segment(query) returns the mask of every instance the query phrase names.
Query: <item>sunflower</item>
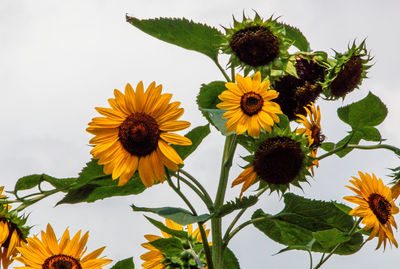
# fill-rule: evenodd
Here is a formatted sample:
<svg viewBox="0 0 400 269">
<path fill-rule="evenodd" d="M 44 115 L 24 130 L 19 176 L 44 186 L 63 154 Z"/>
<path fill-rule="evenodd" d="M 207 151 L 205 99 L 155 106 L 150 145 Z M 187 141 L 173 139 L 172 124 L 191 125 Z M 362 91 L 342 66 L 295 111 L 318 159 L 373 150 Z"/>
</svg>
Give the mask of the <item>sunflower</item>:
<svg viewBox="0 0 400 269">
<path fill-rule="evenodd" d="M 268 90 L 270 85 L 268 80 L 261 82 L 261 76 L 260 72 L 257 72 L 252 79 L 249 77 L 243 77 L 237 73 L 236 78 L 237 83 L 229 82 L 224 85 L 228 88 L 217 97 L 223 101 L 216 106 L 221 109 L 227 110 L 222 117 L 228 119 L 225 125 L 228 133 L 236 130 L 237 136 L 247 131 L 250 136 L 257 137 L 260 135 L 260 128 L 262 128 L 268 132 L 271 132 L 271 126 L 279 122 L 279 117 L 275 114 L 282 114 L 279 104 L 269 101 L 278 97 L 278 93 L 274 90 Z"/>
<path fill-rule="evenodd" d="M 0 208 L 0 258 L 3 269 L 7 269 L 13 261 L 13 258 L 18 254 L 17 247 L 21 245 L 24 241 L 29 231 L 29 227 L 23 227 L 23 224 L 25 224 L 26 220 L 25 218 L 18 217 L 15 211 L 10 212 L 11 206 L 4 204 Z M 3 200 L 7 197 L 2 194 L 4 187 L 0 187 L 0 199 Z"/>
<path fill-rule="evenodd" d="M 126 84 L 125 95 L 118 90 L 114 91 L 115 98 L 108 99 L 111 108 L 104 108 L 96 107 L 97 111 L 105 117 L 94 117 L 86 130 L 96 136 L 89 141 L 94 147 L 91 152 L 95 159 L 99 159 L 98 163 L 104 166 L 104 173 L 112 175 L 113 180 L 119 179 L 118 185 L 125 185 L 137 170 L 144 185 L 149 188 L 156 182 L 163 182 L 165 177 L 164 166 L 174 171 L 178 170 L 178 165 L 183 163 L 182 159 L 169 144 L 184 145 L 191 145 L 190 139 L 170 132 L 179 131 L 189 127 L 190 123 L 186 121 L 178 121 L 184 112 L 183 108 L 179 108 L 180 102 L 170 102 L 172 94 L 161 94 L 162 86 L 151 83 L 145 92 L 141 81 L 134 91 L 130 84 Z"/>
<path fill-rule="evenodd" d="M 308 145 L 311 149 L 310 156 L 315 159 L 313 161 L 313 166 L 309 167 L 311 171 L 312 175 L 314 175 L 314 164 L 317 168 L 319 165 L 318 159 L 316 159 L 317 151 L 318 148 L 321 144 L 325 137 L 321 133 L 321 123 L 320 125 L 321 115 L 319 106 L 315 107 L 314 102 L 308 105 L 309 109 L 306 107 L 304 107 L 307 113 L 309 120 L 304 116 L 300 114 L 296 114 L 299 119 L 296 121 L 300 123 L 306 128 L 298 128 L 295 133 L 301 134 L 303 133 L 308 139 L 309 142 Z"/>
<path fill-rule="evenodd" d="M 285 192 L 289 188 L 290 184 L 301 188 L 299 182 L 307 181 L 304 177 L 310 173 L 306 169 L 311 163 L 311 159 L 308 155 L 310 150 L 307 146 L 305 137 L 291 132 L 286 129 L 285 131 L 280 131 L 267 134 L 262 134 L 258 142 L 253 145 L 251 151 L 254 151 L 254 154 L 243 158 L 249 163 L 243 168 L 245 168 L 232 183 L 232 187 L 243 183 L 240 195 L 241 198 L 243 193 L 252 185 L 256 182 L 260 181 L 260 187 L 269 186 L 271 191 Z"/>
<path fill-rule="evenodd" d="M 142 265 L 144 269 L 163 269 L 168 267 L 166 266 L 175 263 L 168 257 L 164 256 L 163 252 L 152 245 L 150 243 L 156 240 L 164 238 L 163 237 L 149 234 L 144 236 L 148 242 L 142 244 L 143 247 L 149 250 L 147 253 L 143 254 L 140 258 L 145 261 Z M 193 232 L 193 227 L 190 223 L 186 228 L 192 246 L 198 244 L 202 242 L 201 234 L 198 227 Z M 184 227 L 182 225 L 178 224 L 173 221 L 166 218 L 165 220 L 167 227 L 174 230 L 183 231 Z M 161 230 L 162 235 L 166 238 L 171 238 L 171 235 Z M 207 237 L 210 231 L 211 230 L 207 229 L 206 231 Z M 182 253 L 186 250 L 182 249 Z M 204 258 L 201 260 L 205 261 Z"/>
<path fill-rule="evenodd" d="M 81 231 L 78 231 L 71 240 L 68 229 L 66 229 L 61 239 L 57 241 L 56 236 L 50 224 L 48 224 L 45 232 L 41 231 L 41 239 L 40 239 L 34 235 L 33 238 L 27 238 L 27 244 L 17 248 L 22 255 L 14 259 L 26 265 L 23 267 L 15 267 L 19 269 L 60 269 L 64 268 L 75 269 L 100 269 L 111 262 L 111 259 L 99 258 L 105 247 L 100 248 L 90 253 L 83 257 L 83 256 L 86 251 L 86 244 L 89 236 L 87 231 L 81 238 Z"/>
<path fill-rule="evenodd" d="M 358 207 L 351 210 L 348 214 L 362 218 L 362 223 L 365 224 L 364 230 L 371 230 L 370 237 L 366 240 L 370 240 L 377 235 L 379 239 L 377 249 L 381 246 L 383 241 L 385 249 L 387 238 L 390 244 L 392 243 L 397 247 L 399 247 L 393 235 L 392 226 L 394 226 L 397 230 L 397 225 L 392 215 L 399 213 L 399 208 L 394 203 L 390 188 L 384 185 L 381 179 L 377 179 L 374 174 L 370 175 L 366 173 L 358 172 L 360 179 L 356 177 L 351 177 L 355 180 L 350 180 L 350 181 L 354 187 L 350 186 L 345 186 L 355 192 L 357 196 L 347 196 L 343 198 L 348 201 L 359 205 Z"/>
</svg>

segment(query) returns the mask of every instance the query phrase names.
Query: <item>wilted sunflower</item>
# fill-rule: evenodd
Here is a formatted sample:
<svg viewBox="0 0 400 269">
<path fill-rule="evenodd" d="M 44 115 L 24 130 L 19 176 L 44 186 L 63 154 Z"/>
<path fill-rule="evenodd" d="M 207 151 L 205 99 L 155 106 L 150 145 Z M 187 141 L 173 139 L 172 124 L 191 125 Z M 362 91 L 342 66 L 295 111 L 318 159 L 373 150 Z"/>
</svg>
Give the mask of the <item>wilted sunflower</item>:
<svg viewBox="0 0 400 269">
<path fill-rule="evenodd" d="M 3 269 L 7 269 L 13 261 L 13 259 L 18 253 L 17 248 L 24 242 L 25 238 L 29 232 L 29 228 L 22 226 L 26 223 L 26 218 L 20 217 L 17 216 L 17 212 L 13 211 L 10 212 L 11 207 L 5 204 L 0 206 L 0 258 Z M 0 187 L 0 199 L 4 200 L 6 196 L 2 195 L 4 187 Z"/>
<path fill-rule="evenodd" d="M 260 127 L 269 132 L 271 131 L 271 126 L 279 122 L 279 117 L 275 114 L 283 114 L 278 104 L 277 104 L 269 100 L 277 98 L 279 94 L 274 90 L 269 90 L 270 84 L 268 80 L 261 82 L 261 75 L 259 71 L 254 75 L 253 79 L 249 77 L 243 77 L 237 73 L 236 78 L 236 83 L 229 82 L 224 85 L 228 88 L 217 97 L 223 101 L 216 106 L 221 109 L 227 110 L 222 117 L 227 118 L 226 127 L 227 132 L 231 132 L 236 131 L 236 134 L 239 135 L 247 131 L 250 136 L 257 137 L 260 135 Z"/>
<path fill-rule="evenodd" d="M 358 172 L 360 178 L 352 177 L 355 180 L 350 180 L 350 181 L 354 187 L 350 186 L 345 186 L 356 193 L 356 196 L 347 196 L 343 198 L 348 201 L 359 205 L 358 207 L 351 210 L 348 214 L 362 218 L 362 223 L 365 224 L 364 230 L 371 230 L 370 237 L 366 240 L 370 240 L 378 234 L 378 243 L 377 250 L 383 243 L 385 248 L 387 239 L 397 247 L 398 245 L 393 235 L 392 226 L 394 226 L 397 230 L 397 225 L 392 215 L 399 213 L 399 208 L 394 203 L 390 188 L 384 185 L 381 179 L 377 179 L 374 174 L 370 175 L 366 173 Z"/>
<path fill-rule="evenodd" d="M 313 158 L 316 158 L 317 151 L 319 146 L 320 146 L 324 139 L 324 137 L 321 133 L 321 126 L 320 122 L 321 118 L 320 109 L 318 105 L 316 109 L 314 102 L 308 105 L 309 108 L 305 107 L 303 108 L 306 110 L 309 120 L 304 115 L 298 114 L 296 115 L 300 118 L 296 121 L 300 123 L 306 128 L 298 128 L 295 133 L 302 134 L 302 133 L 308 138 L 309 144 L 308 142 L 308 146 L 312 149 L 309 155 Z M 313 159 L 313 166 L 309 167 L 311 171 L 312 175 L 314 175 L 314 164 L 317 168 L 319 165 L 318 159 Z"/>
<path fill-rule="evenodd" d="M 353 42 L 352 47 L 349 47 L 347 52 L 341 53 L 336 52 L 335 57 L 336 62 L 330 69 L 323 85 L 324 89 L 324 95 L 329 99 L 333 99 L 344 98 L 349 93 L 360 86 L 364 78 L 366 78 L 367 71 L 372 65 L 367 64 L 373 59 L 367 50 L 364 39 L 359 46 L 356 46 L 355 42 Z"/>
<path fill-rule="evenodd" d="M 140 258 L 145 261 L 142 265 L 144 269 L 162 269 L 167 268 L 168 265 L 172 265 L 174 262 L 168 257 L 164 256 L 163 252 L 152 245 L 150 243 L 156 240 L 164 238 L 162 237 L 148 234 L 144 236 L 149 243 L 143 243 L 141 246 L 149 250 L 147 253 L 143 254 Z M 201 234 L 198 228 L 193 231 L 193 227 L 190 223 L 186 228 L 189 235 L 189 239 L 192 245 L 198 243 L 202 242 Z M 166 218 L 165 220 L 167 227 L 174 230 L 183 231 L 184 229 L 182 225 L 178 224 L 173 221 Z M 171 235 L 163 231 L 161 232 L 165 238 L 171 238 Z M 187 258 L 188 255 L 181 255 L 180 259 L 181 258 Z M 207 237 L 210 231 L 211 230 L 207 229 L 206 231 Z M 189 269 L 194 268 L 198 268 L 197 266 L 188 267 Z M 182 253 L 184 253 L 186 249 L 182 249 Z M 204 263 L 205 263 L 204 257 L 203 259 Z"/>
<path fill-rule="evenodd" d="M 174 171 L 178 170 L 178 165 L 183 163 L 182 159 L 168 143 L 179 145 L 191 145 L 190 139 L 170 132 L 179 131 L 189 127 L 190 123 L 186 121 L 178 121 L 184 112 L 183 108 L 179 108 L 180 102 L 170 102 L 173 94 L 161 94 L 162 86 L 151 83 L 145 92 L 143 83 L 139 82 L 135 92 L 129 83 L 125 87 L 125 95 L 118 90 L 114 91 L 115 98 L 108 99 L 111 108 L 104 108 L 96 107 L 97 111 L 105 117 L 94 117 L 86 130 L 96 136 L 89 141 L 94 147 L 91 152 L 95 159 L 99 159 L 98 163 L 104 166 L 104 173 L 112 175 L 113 180 L 119 178 L 118 186 L 125 185 L 137 170 L 143 183 L 146 187 L 152 186 L 154 182 L 163 182 L 165 177 L 164 166 Z"/>
<path fill-rule="evenodd" d="M 58 241 L 52 227 L 48 224 L 45 232 L 41 231 L 41 239 L 40 239 L 34 235 L 33 238 L 27 238 L 27 244 L 17 248 L 22 255 L 14 259 L 26 265 L 23 267 L 15 267 L 19 269 L 62 269 L 66 268 L 71 269 L 100 269 L 111 262 L 112 260 L 103 258 L 99 258 L 105 247 L 100 248 L 90 253 L 83 257 L 83 256 L 87 249 L 86 244 L 89 236 L 87 231 L 81 238 L 81 231 L 78 231 L 71 240 L 68 229 L 66 229 L 61 239 Z"/>
<path fill-rule="evenodd" d="M 262 134 L 258 142 L 254 145 L 254 154 L 243 158 L 249 162 L 245 169 L 232 183 L 232 187 L 243 183 L 240 195 L 240 198 L 246 190 L 257 181 L 260 181 L 261 186 L 269 186 L 270 190 L 284 192 L 288 189 L 290 184 L 301 188 L 298 182 L 307 181 L 304 177 L 310 173 L 306 169 L 311 163 L 311 158 L 307 156 L 311 150 L 307 147 L 307 143 L 303 135 L 298 135 L 287 131 L 279 134 Z"/>
<path fill-rule="evenodd" d="M 292 44 L 292 42 L 286 38 L 286 34 L 284 25 L 277 22 L 272 16 L 268 19 L 264 20 L 256 13 L 254 19 L 247 18 L 243 13 L 242 23 L 238 21 L 234 18 L 233 28 L 225 28 L 226 35 L 225 33 L 223 44 L 220 46 L 223 52 L 230 55 L 229 62 L 231 66 L 238 66 L 244 69 L 244 73 L 247 74 L 252 70 L 264 70 L 269 68 L 279 59 L 288 58 L 287 50 Z"/>
</svg>

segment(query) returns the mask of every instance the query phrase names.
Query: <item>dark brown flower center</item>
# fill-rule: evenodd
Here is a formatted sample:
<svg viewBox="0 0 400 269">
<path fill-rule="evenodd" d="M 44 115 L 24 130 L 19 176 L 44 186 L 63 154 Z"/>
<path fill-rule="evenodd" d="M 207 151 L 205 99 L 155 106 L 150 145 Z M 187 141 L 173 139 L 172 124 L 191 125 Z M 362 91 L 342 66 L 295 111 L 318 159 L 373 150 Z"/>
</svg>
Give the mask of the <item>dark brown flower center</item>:
<svg viewBox="0 0 400 269">
<path fill-rule="evenodd" d="M 156 121 L 150 116 L 144 113 L 135 113 L 126 118 L 124 122 L 120 125 L 119 130 L 119 139 L 123 147 L 127 151 L 132 155 L 139 156 L 145 156 L 157 149 L 160 132 L 159 127 Z"/>
<path fill-rule="evenodd" d="M 325 137 L 322 133 L 321 135 L 321 129 L 316 125 L 314 123 L 311 127 L 311 135 L 314 140 L 310 147 L 315 148 L 319 147 L 325 139 Z"/>
<path fill-rule="evenodd" d="M 255 154 L 253 165 L 258 177 L 270 184 L 287 184 L 294 180 L 298 175 L 302 167 L 303 167 L 304 155 L 301 149 L 300 143 L 295 141 L 288 137 L 276 137 L 265 140 L 259 147 Z"/>
<path fill-rule="evenodd" d="M 316 62 L 313 60 L 308 60 L 304 58 L 300 57 L 297 57 L 295 67 L 300 80 L 304 81 L 303 82 L 307 81 L 314 84 L 315 82 L 323 80 L 323 79 L 325 75 L 325 68 L 321 66 Z"/>
<path fill-rule="evenodd" d="M 279 54 L 279 45 L 278 38 L 272 34 L 268 28 L 260 26 L 253 26 L 248 28 L 240 30 L 233 35 L 230 41 L 230 46 L 232 50 L 239 59 L 243 62 L 251 66 L 259 66 L 266 65 L 274 60 Z"/>
<path fill-rule="evenodd" d="M 369 206 L 381 224 L 386 224 L 388 221 L 391 215 L 391 209 L 392 205 L 382 196 L 378 194 L 374 193 L 369 196 L 368 200 Z"/>
<path fill-rule="evenodd" d="M 250 116 L 256 114 L 262 109 L 264 102 L 263 97 L 258 94 L 253 92 L 249 92 L 244 94 L 241 98 L 241 102 L 240 103 L 242 111 L 246 114 Z"/>
<path fill-rule="evenodd" d="M 330 86 L 332 95 L 336 97 L 343 97 L 355 89 L 361 81 L 363 69 L 362 59 L 358 56 L 352 56 L 344 65 L 344 66 L 337 76 L 332 82 Z"/>
<path fill-rule="evenodd" d="M 82 266 L 81 266 L 79 261 L 74 258 L 70 256 L 64 255 L 55 255 L 46 259 L 42 266 L 43 269 L 82 269 Z"/>
</svg>

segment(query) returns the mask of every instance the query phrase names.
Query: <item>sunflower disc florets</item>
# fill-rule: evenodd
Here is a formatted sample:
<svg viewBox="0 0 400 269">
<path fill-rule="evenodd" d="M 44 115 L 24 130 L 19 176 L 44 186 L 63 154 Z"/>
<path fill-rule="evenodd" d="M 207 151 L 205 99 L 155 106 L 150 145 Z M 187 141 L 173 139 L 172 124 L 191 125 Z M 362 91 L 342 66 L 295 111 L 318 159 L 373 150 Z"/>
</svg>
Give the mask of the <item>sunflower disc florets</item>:
<svg viewBox="0 0 400 269">
<path fill-rule="evenodd" d="M 294 66 L 295 66 L 298 77 L 291 75 L 285 75 L 274 82 L 274 89 L 280 93 L 276 101 L 280 105 L 283 112 L 291 121 L 297 118 L 296 114 L 301 114 L 305 116 L 306 112 L 303 108 L 316 100 L 322 92 L 322 88 L 321 84 L 324 79 L 327 66 L 326 60 L 322 59 L 322 58 L 317 51 L 314 55 L 304 53 L 294 56 L 295 62 Z"/>
<path fill-rule="evenodd" d="M 234 23 L 233 28 L 225 28 L 226 34 L 225 33 L 224 43 L 220 46 L 223 52 L 230 55 L 229 66 L 239 67 L 244 70 L 245 75 L 249 73 L 252 70 L 262 71 L 271 70 L 278 59 L 288 58 L 287 49 L 291 46 L 292 42 L 285 37 L 286 34 L 284 25 L 279 24 L 276 20 L 271 17 L 265 21 L 256 13 L 254 19 L 247 18 L 244 14 L 241 23 L 234 18 Z"/>
<path fill-rule="evenodd" d="M 344 98 L 347 94 L 351 92 L 362 84 L 362 80 L 367 77 L 367 70 L 373 65 L 367 65 L 373 58 L 367 50 L 364 39 L 359 46 L 356 46 L 354 41 L 351 48 L 350 46 L 347 52 L 341 53 L 336 52 L 334 59 L 336 61 L 329 70 L 324 83 L 323 84 L 324 94 L 326 98 L 335 100 L 339 98 Z"/>
</svg>

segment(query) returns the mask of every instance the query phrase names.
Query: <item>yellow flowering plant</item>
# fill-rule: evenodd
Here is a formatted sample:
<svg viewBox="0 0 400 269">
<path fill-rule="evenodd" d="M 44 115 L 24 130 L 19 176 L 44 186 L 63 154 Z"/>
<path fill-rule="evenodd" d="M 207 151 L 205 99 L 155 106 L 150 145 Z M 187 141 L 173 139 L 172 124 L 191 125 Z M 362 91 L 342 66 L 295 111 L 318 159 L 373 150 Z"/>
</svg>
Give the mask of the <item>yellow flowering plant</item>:
<svg viewBox="0 0 400 269">
<path fill-rule="evenodd" d="M 197 97 L 197 106 L 207 121 L 207 125 L 191 127 L 191 123 L 184 120 L 184 110 L 169 91 L 155 82 L 127 83 L 124 89 L 111 91 L 107 107 L 95 107 L 100 115 L 90 120 L 86 131 L 94 136 L 89 141 L 93 157 L 76 177 L 57 178 L 44 174 L 29 175 L 18 179 L 11 193 L 16 199 L 9 199 L 0 193 L 0 255 L 3 268 L 8 268 L 14 260 L 25 265 L 14 268 L 77 269 L 105 268 L 112 260 L 102 255 L 103 247 L 86 254 L 88 232 L 81 236 L 81 231 L 70 237 L 68 227 L 58 240 L 50 223 L 40 236 L 30 235 L 23 211 L 33 204 L 56 193 L 65 194 L 58 204 L 72 204 L 90 202 L 116 196 L 139 195 L 156 184 L 163 184 L 162 188 L 170 188 L 186 203 L 187 208 L 130 205 L 133 212 L 147 212 L 146 219 L 161 231 L 163 236 L 147 234 L 142 255 L 143 268 L 240 269 L 239 261 L 228 244 L 244 227 L 253 226 L 274 241 L 284 246 L 279 253 L 290 250 L 302 250 L 310 255 L 310 268 L 320 268 L 334 255 L 350 255 L 356 253 L 369 241 L 377 237 L 378 247 L 398 246 L 393 228 L 397 228 L 394 216 L 400 211 L 395 203 L 400 191 L 400 167 L 392 168 L 393 188 L 388 187 L 376 174 L 362 172 L 352 178 L 348 187 L 355 195 L 342 198 L 359 206 L 353 209 L 343 203 L 314 200 L 289 192 L 294 187 L 300 188 L 318 174 L 317 169 L 323 168 L 323 160 L 332 156 L 345 157 L 353 150 L 387 149 L 400 157 L 400 148 L 384 143 L 380 132 L 376 127 L 384 121 L 388 112 L 384 103 L 370 91 L 365 98 L 337 109 L 338 117 L 351 129 L 339 142 L 329 142 L 321 124 L 320 100 L 334 102 L 350 94 L 361 85 L 371 65 L 371 57 L 366 47 L 366 41 L 352 44 L 347 51 L 329 56 L 327 52 L 311 50 L 309 42 L 300 30 L 271 17 L 265 20 L 256 13 L 254 18 L 244 16 L 241 21 L 234 19 L 232 27 L 224 27 L 224 33 L 213 27 L 184 19 L 141 19 L 126 16 L 127 22 L 146 33 L 161 40 L 208 56 L 218 68 L 225 79 L 202 84 Z M 191 155 L 212 130 L 225 137 L 217 190 L 207 189 L 201 180 L 184 168 L 186 158 Z M 245 212 L 275 191 L 283 198 L 284 208 L 278 214 L 271 214 L 261 209 L 255 209 L 249 219 L 241 220 Z M 237 147 L 243 147 L 247 154 L 241 157 L 245 163 L 240 173 L 229 177 Z M 113 264 L 112 269 L 133 269 L 134 265 L 131 257 Z M 192 193 L 199 197 L 208 212 L 200 212 L 192 200 Z M 229 58 L 225 68 L 219 62 L 219 53 L 227 54 Z M 228 191 L 236 193 L 236 199 L 229 201 L 225 198 Z M 231 222 L 223 230 L 223 220 L 229 214 Z M 165 223 L 150 217 L 151 213 L 165 219 Z M 320 253 L 321 257 L 318 263 L 313 263 L 313 256 Z M 191 128 L 185 135 L 175 133 Z M 52 188 L 41 188 L 45 183 Z M 19 205 L 11 210 L 10 204 Z"/>
</svg>

